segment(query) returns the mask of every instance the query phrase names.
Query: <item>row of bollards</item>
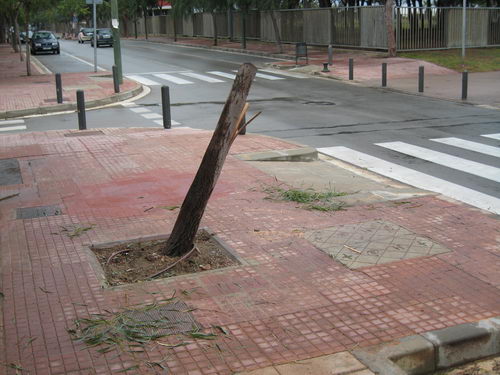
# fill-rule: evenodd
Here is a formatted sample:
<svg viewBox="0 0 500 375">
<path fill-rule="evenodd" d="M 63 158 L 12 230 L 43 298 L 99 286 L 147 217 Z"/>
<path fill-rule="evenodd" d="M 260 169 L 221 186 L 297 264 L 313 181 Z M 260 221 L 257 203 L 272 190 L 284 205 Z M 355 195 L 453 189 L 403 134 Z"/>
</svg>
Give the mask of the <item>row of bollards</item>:
<svg viewBox="0 0 500 375">
<path fill-rule="evenodd" d="M 461 99 L 466 101 L 468 92 L 468 72 L 464 71 L 462 74 L 462 92 Z M 424 93 L 424 66 L 419 66 L 418 77 L 418 93 Z M 387 63 L 382 63 L 381 80 L 381 87 L 387 87 Z M 354 59 L 349 57 L 348 66 L 348 79 L 353 81 L 354 77 Z M 328 49 L 329 57 L 329 62 L 323 64 L 323 70 L 320 72 L 330 72 L 328 66 L 333 64 L 330 63 L 331 59 L 330 54 L 330 45 Z"/>
</svg>

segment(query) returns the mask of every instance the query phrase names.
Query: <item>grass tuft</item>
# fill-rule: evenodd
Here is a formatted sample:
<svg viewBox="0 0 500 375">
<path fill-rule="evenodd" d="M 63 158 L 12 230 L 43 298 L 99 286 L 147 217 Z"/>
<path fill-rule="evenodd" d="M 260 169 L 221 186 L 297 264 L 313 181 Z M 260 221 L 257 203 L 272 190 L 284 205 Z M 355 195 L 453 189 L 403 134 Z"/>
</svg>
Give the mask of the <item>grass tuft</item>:
<svg viewBox="0 0 500 375">
<path fill-rule="evenodd" d="M 321 211 L 325 212 L 330 211 L 344 210 L 344 202 L 333 200 L 335 198 L 347 195 L 349 194 L 345 192 L 337 192 L 333 190 L 325 192 L 317 192 L 310 188 L 308 189 L 297 189 L 295 188 L 285 189 L 279 186 L 268 186 L 263 190 L 269 195 L 265 199 L 273 200 L 290 201 L 300 203 L 302 208 Z"/>
</svg>

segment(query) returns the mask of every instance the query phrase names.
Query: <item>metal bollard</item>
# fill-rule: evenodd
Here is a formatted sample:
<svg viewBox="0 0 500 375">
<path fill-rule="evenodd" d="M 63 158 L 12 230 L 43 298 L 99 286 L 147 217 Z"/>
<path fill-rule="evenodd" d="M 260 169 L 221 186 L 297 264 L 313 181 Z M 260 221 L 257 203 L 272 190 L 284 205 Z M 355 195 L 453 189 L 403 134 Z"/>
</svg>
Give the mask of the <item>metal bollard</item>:
<svg viewBox="0 0 500 375">
<path fill-rule="evenodd" d="M 323 68 L 322 72 L 330 72 L 330 70 L 328 68 L 328 62 L 324 63 L 323 64 Z"/>
<path fill-rule="evenodd" d="M 387 63 L 382 63 L 382 87 L 386 87 L 387 85 Z"/>
<path fill-rule="evenodd" d="M 328 45 L 328 64 L 329 66 L 333 65 L 333 47 L 332 45 Z"/>
<path fill-rule="evenodd" d="M 418 91 L 419 93 L 423 93 L 424 91 L 424 66 L 419 66 L 418 83 Z"/>
<path fill-rule="evenodd" d="M 61 104 L 62 102 L 63 104 L 62 85 L 61 75 L 60 73 L 56 73 L 55 76 L 56 85 L 56 89 L 57 103 Z"/>
<path fill-rule="evenodd" d="M 353 58 L 350 58 L 349 61 L 349 80 L 353 80 L 354 72 L 354 62 Z"/>
<path fill-rule="evenodd" d="M 463 71 L 462 76 L 462 100 L 466 100 L 467 99 L 468 89 L 468 71 Z"/>
<path fill-rule="evenodd" d="M 76 92 L 77 102 L 77 106 L 78 120 L 79 130 L 85 130 L 87 129 L 86 125 L 85 104 L 84 95 L 84 91 L 82 90 L 77 90 Z"/>
<path fill-rule="evenodd" d="M 162 86 L 161 89 L 162 110 L 163 120 L 163 126 L 166 130 L 171 128 L 171 117 L 170 104 L 170 100 L 169 87 L 167 86 Z"/>
<path fill-rule="evenodd" d="M 116 65 L 113 65 L 112 68 L 113 81 L 114 87 L 114 91 L 115 93 L 119 93 L 120 91 L 119 80 L 118 69 Z"/>
</svg>

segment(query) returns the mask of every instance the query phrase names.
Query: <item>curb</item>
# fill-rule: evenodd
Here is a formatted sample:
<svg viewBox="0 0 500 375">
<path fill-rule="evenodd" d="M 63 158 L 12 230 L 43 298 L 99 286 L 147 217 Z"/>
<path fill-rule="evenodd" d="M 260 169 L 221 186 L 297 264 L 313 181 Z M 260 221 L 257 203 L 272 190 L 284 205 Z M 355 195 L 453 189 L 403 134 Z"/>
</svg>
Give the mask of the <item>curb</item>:
<svg viewBox="0 0 500 375">
<path fill-rule="evenodd" d="M 389 343 L 366 348 L 353 350 L 352 354 L 371 370 L 377 373 L 391 375 L 422 375 L 456 366 L 500 353 L 500 316 L 473 323 L 468 323 L 424 333 L 420 335 L 411 336 Z"/>
<path fill-rule="evenodd" d="M 279 150 L 260 152 L 236 155 L 237 158 L 244 161 L 300 161 L 305 162 L 318 160 L 318 152 L 315 148 L 307 147 L 302 148 L 283 150 Z"/>
<path fill-rule="evenodd" d="M 52 106 L 31 108 L 0 112 L 0 119 L 6 119 L 36 115 L 42 115 L 52 113 L 70 111 L 76 111 L 77 107 L 77 103 L 65 103 Z M 89 109 L 114 103 L 131 98 L 139 94 L 143 89 L 143 85 L 139 84 L 136 88 L 101 99 L 97 99 L 85 102 L 86 109 Z"/>
</svg>

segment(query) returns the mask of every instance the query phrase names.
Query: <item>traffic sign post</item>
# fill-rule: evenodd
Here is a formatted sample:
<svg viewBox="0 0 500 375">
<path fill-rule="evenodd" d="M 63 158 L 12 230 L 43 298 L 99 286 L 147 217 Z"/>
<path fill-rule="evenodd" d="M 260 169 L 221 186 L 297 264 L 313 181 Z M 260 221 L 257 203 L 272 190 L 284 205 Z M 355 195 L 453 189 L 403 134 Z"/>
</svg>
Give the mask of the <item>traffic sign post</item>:
<svg viewBox="0 0 500 375">
<path fill-rule="evenodd" d="M 93 5 L 93 30 L 94 28 L 93 35 L 94 55 L 94 72 L 97 72 L 97 49 L 96 20 L 96 5 L 102 4 L 104 0 L 86 0 L 86 4 L 91 5 Z"/>
</svg>

